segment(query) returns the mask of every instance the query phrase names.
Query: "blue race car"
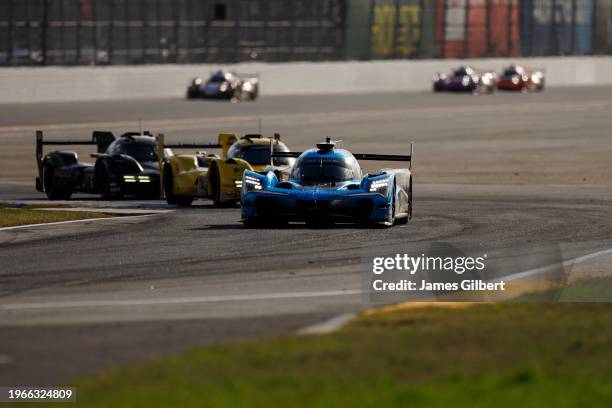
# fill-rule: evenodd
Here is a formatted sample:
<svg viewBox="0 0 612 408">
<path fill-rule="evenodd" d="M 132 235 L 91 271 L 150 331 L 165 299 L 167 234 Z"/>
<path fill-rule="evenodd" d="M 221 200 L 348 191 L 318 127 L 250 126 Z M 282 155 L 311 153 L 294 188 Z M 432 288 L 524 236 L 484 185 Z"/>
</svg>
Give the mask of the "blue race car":
<svg viewBox="0 0 612 408">
<path fill-rule="evenodd" d="M 290 157 L 298 158 L 292 167 L 285 169 L 270 169 L 266 172 L 245 171 L 243 177 L 241 201 L 242 213 L 242 221 L 246 227 L 291 222 L 305 222 L 312 225 L 346 222 L 388 226 L 407 223 L 412 216 L 412 177 L 411 173 L 412 143 L 410 155 L 351 154 L 348 150 L 336 149 L 336 144 L 328 138 L 325 142 L 317 144 L 317 148 L 302 152 L 273 152 L 272 157 Z M 408 168 L 400 169 L 386 169 L 363 176 L 358 160 L 403 161 L 408 163 Z M 279 176 L 284 171 L 286 178 Z"/>
</svg>

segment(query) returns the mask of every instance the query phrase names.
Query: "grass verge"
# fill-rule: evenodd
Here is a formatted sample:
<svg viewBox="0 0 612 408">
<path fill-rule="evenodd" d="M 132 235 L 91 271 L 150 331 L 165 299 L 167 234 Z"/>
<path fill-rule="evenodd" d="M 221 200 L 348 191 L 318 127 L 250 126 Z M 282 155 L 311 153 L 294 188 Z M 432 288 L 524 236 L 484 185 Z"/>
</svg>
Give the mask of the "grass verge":
<svg viewBox="0 0 612 408">
<path fill-rule="evenodd" d="M 90 407 L 120 406 L 125 407 L 211 406 L 218 407 L 322 406 L 507 407 L 577 406 L 606 407 L 612 398 L 612 303 L 515 303 L 509 302 L 493 304 L 417 305 L 366 314 L 338 332 L 320 336 L 290 336 L 239 342 L 196 349 L 152 361 L 146 364 L 107 372 L 95 378 L 76 381 L 78 405 Z"/>
<path fill-rule="evenodd" d="M 74 220 L 109 217 L 104 213 L 93 212 L 69 211 L 48 211 L 32 208 L 5 208 L 0 208 L 0 227 L 9 227 L 22 225 L 35 224 Z"/>
</svg>

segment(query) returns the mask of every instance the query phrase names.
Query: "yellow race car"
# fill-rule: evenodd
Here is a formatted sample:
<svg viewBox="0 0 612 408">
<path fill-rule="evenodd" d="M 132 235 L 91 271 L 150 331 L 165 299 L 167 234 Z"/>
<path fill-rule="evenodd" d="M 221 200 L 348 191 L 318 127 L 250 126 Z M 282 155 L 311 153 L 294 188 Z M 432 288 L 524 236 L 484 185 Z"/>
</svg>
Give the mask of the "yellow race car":
<svg viewBox="0 0 612 408">
<path fill-rule="evenodd" d="M 292 166 L 294 158 L 275 158 L 271 161 L 271 152 L 289 152 L 288 148 L 280 139 L 279 135 L 275 134 L 273 138 L 265 137 L 258 134 L 248 134 L 238 139 L 235 134 L 219 134 L 218 144 L 210 144 L 209 148 L 221 148 L 221 156 L 200 151 L 196 154 L 174 154 L 171 148 L 165 148 L 162 138 L 157 145 L 163 158 L 160 168 L 162 190 L 168 203 L 183 206 L 190 206 L 195 198 L 203 198 L 212 199 L 215 206 L 225 206 L 234 205 L 240 200 L 242 184 L 242 177 L 244 170 L 263 171 L 269 166 L 280 168 Z M 172 146 L 175 148 L 190 147 L 186 144 Z"/>
</svg>

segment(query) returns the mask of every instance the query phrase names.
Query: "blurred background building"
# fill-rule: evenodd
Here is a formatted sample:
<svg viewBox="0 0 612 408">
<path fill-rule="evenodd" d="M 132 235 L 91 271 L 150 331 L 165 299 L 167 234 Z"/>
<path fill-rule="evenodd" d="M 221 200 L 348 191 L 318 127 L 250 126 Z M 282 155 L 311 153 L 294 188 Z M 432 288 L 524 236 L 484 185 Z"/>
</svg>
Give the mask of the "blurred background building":
<svg viewBox="0 0 612 408">
<path fill-rule="evenodd" d="M 186 63 L 227 63 L 245 61 L 300 61 L 523 56 L 605 54 L 612 53 L 612 0 L 0 0 L 0 66 L 39 65 Z"/>
</svg>

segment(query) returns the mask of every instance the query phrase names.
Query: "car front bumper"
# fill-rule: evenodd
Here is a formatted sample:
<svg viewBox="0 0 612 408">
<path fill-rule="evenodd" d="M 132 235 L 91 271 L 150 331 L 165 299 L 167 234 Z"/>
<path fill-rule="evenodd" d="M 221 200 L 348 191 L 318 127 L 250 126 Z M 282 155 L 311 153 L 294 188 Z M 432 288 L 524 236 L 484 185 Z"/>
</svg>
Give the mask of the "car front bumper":
<svg viewBox="0 0 612 408">
<path fill-rule="evenodd" d="M 241 201 L 243 219 L 258 219 L 302 222 L 315 219 L 321 219 L 342 222 L 383 222 L 387 220 L 391 209 L 386 197 L 376 193 L 365 193 L 307 198 L 299 195 L 283 194 L 264 192 L 246 194 Z"/>
</svg>

